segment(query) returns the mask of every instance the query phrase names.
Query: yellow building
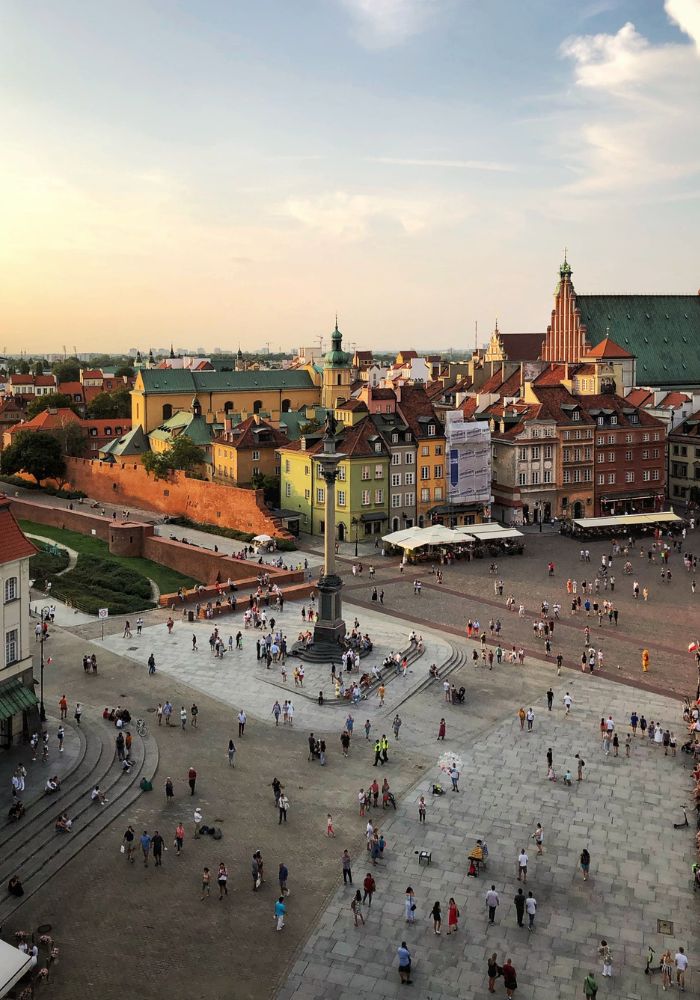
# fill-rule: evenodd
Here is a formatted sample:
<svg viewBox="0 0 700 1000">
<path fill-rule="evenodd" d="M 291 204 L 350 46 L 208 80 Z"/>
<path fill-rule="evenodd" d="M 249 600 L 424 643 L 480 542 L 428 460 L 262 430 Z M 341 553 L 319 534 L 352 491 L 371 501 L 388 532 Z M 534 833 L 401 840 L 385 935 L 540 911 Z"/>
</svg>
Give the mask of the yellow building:
<svg viewBox="0 0 700 1000">
<path fill-rule="evenodd" d="M 241 485 L 248 485 L 259 476 L 275 477 L 280 471 L 280 458 L 276 450 L 288 444 L 288 439 L 285 433 L 262 420 L 257 416 L 253 416 L 234 427 L 229 426 L 217 437 L 212 441 L 212 475 L 216 480 Z"/>
<path fill-rule="evenodd" d="M 443 425 L 436 415 L 423 386 L 406 386 L 396 388 L 397 411 L 410 429 L 417 445 L 416 464 L 416 508 L 417 524 L 422 527 L 433 523 L 433 508 L 445 504 L 447 497 L 446 462 L 446 439 Z"/>
</svg>

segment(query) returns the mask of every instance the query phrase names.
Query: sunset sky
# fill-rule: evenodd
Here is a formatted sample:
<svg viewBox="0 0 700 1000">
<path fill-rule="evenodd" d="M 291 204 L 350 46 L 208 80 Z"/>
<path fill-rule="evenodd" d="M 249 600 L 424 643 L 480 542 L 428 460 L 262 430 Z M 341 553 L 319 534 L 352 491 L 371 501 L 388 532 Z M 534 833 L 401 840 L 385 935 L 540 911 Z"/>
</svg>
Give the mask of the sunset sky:
<svg viewBox="0 0 700 1000">
<path fill-rule="evenodd" d="M 252 349 L 269 341 L 272 350 L 327 340 L 337 310 L 347 343 L 363 348 L 466 348 L 474 343 L 475 320 L 483 342 L 497 317 L 504 331 L 544 330 L 548 321 L 556 275 L 566 245 L 580 292 L 695 292 L 700 286 L 700 0 L 179 0 L 0 0 L 0 351 L 108 351 L 170 343 Z"/>
</svg>

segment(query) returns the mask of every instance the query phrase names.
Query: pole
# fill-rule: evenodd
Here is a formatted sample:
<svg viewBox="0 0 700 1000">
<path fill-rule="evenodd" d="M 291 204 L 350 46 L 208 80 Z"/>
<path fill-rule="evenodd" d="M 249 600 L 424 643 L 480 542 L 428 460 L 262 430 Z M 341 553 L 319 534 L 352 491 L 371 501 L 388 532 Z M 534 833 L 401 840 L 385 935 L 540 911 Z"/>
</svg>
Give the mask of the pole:
<svg viewBox="0 0 700 1000">
<path fill-rule="evenodd" d="M 355 526 L 355 550 L 354 554 L 356 559 L 358 556 L 358 529 L 359 525 L 356 519 Z"/>
<path fill-rule="evenodd" d="M 46 717 L 44 701 L 44 641 L 43 618 L 43 612 L 42 615 L 42 630 L 40 642 L 40 707 L 39 711 L 40 719 L 42 723 L 46 721 Z"/>
</svg>

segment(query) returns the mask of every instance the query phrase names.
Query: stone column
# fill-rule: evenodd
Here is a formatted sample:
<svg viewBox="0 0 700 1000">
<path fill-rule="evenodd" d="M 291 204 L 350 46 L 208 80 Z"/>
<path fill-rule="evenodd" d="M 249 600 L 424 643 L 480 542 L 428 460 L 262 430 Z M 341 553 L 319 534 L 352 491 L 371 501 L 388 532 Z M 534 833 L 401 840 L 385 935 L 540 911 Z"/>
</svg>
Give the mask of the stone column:
<svg viewBox="0 0 700 1000">
<path fill-rule="evenodd" d="M 345 633 L 346 629 L 342 614 L 342 579 L 337 575 L 335 567 L 335 484 L 338 472 L 338 465 L 345 455 L 335 451 L 335 441 L 329 434 L 324 439 L 324 452 L 315 460 L 319 462 L 321 474 L 325 483 L 324 570 L 318 585 L 318 608 L 319 616 L 314 628 L 314 645 L 331 644 L 334 648 Z"/>
</svg>

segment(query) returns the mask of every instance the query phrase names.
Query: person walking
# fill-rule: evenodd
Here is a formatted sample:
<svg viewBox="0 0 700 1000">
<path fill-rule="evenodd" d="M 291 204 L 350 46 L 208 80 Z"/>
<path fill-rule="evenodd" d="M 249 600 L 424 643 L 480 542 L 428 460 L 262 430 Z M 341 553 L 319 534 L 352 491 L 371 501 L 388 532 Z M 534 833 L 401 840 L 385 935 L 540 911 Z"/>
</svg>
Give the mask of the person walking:
<svg viewBox="0 0 700 1000">
<path fill-rule="evenodd" d="M 419 799 L 418 807 L 419 817 L 419 823 L 425 823 L 426 813 L 426 804 L 425 799 L 422 794 Z"/>
<path fill-rule="evenodd" d="M 162 865 L 162 854 L 164 846 L 164 839 L 156 829 L 151 839 L 151 843 L 155 865 L 157 867 Z"/>
<path fill-rule="evenodd" d="M 523 846 L 522 846 L 518 859 L 518 876 L 517 874 L 518 881 L 523 881 L 523 883 L 527 883 L 527 874 L 528 856 Z"/>
<path fill-rule="evenodd" d="M 548 710 L 552 712 L 553 701 L 554 697 L 554 693 L 550 686 L 546 694 Z"/>
<path fill-rule="evenodd" d="M 584 881 L 588 879 L 588 875 L 589 873 L 591 860 L 589 852 L 587 848 L 584 848 L 581 853 L 580 858 L 580 865 L 583 875 Z"/>
<path fill-rule="evenodd" d="M 241 739 L 244 735 L 244 731 L 247 718 L 245 711 L 241 709 L 238 715 L 238 735 Z"/>
<path fill-rule="evenodd" d="M 437 936 L 441 934 L 441 926 L 442 920 L 441 909 L 441 905 L 439 901 L 435 901 L 434 905 L 431 911 L 431 915 L 433 919 L 434 932 Z"/>
<path fill-rule="evenodd" d="M 488 991 L 491 993 L 495 993 L 495 986 L 497 978 L 501 975 L 503 970 L 497 963 L 497 953 L 493 953 L 487 961 Z"/>
<path fill-rule="evenodd" d="M 351 909 L 353 913 L 354 925 L 356 927 L 360 925 L 364 926 L 364 919 L 362 911 L 362 895 L 360 889 L 357 889 L 354 897 L 351 902 Z"/>
<path fill-rule="evenodd" d="M 530 891 L 525 902 L 525 908 L 528 915 L 528 930 L 530 931 L 534 930 L 534 924 L 537 907 L 537 902 L 533 895 L 534 894 Z"/>
<path fill-rule="evenodd" d="M 530 732 L 533 730 L 534 720 L 534 712 L 531 706 L 526 713 L 527 731 Z"/>
<path fill-rule="evenodd" d="M 198 725 L 198 707 L 195 702 L 193 703 L 190 710 L 191 720 L 191 726 L 196 729 Z"/>
<path fill-rule="evenodd" d="M 286 905 L 284 901 L 284 896 L 281 895 L 274 904 L 274 918 L 276 926 L 276 931 L 281 931 L 285 925 Z"/>
<path fill-rule="evenodd" d="M 542 825 L 538 822 L 536 826 L 536 829 L 533 835 L 533 838 L 537 846 L 537 854 L 542 856 L 543 852 L 543 843 L 544 835 Z"/>
<path fill-rule="evenodd" d="M 459 910 L 454 898 L 450 896 L 448 903 L 448 927 L 447 934 L 456 933 L 458 930 Z"/>
<path fill-rule="evenodd" d="M 576 754 L 575 757 L 577 761 L 577 781 L 582 781 L 585 764 L 584 760 L 580 756 L 579 754 Z"/>
<path fill-rule="evenodd" d="M 446 726 L 445 719 L 441 717 L 440 721 L 438 731 L 437 741 L 444 741 L 446 733 Z"/>
<path fill-rule="evenodd" d="M 404 905 L 405 919 L 407 923 L 411 924 L 415 923 L 415 912 L 417 907 L 416 905 L 414 891 L 410 885 L 406 890 Z"/>
<path fill-rule="evenodd" d="M 176 851 L 176 855 L 179 856 L 183 850 L 185 831 L 182 821 L 180 821 L 176 827 L 174 844 Z"/>
<path fill-rule="evenodd" d="M 279 866 L 278 877 L 281 895 L 285 896 L 289 894 L 289 891 L 287 887 L 288 876 L 289 874 L 288 869 L 285 863 L 281 862 Z"/>
<path fill-rule="evenodd" d="M 398 970 L 401 984 L 412 984 L 411 973 L 411 954 L 407 946 L 406 941 L 402 941 L 400 946 L 397 950 L 398 956 Z"/>
<path fill-rule="evenodd" d="M 230 767 L 235 767 L 235 760 L 236 748 L 233 739 L 230 739 L 229 742 L 227 752 Z"/>
<path fill-rule="evenodd" d="M 512 964 L 511 958 L 507 958 L 502 970 L 505 991 L 507 997 L 512 998 L 515 990 L 517 990 L 517 982 L 516 971 Z"/>
<path fill-rule="evenodd" d="M 349 853 L 347 849 L 345 849 L 341 857 L 342 870 L 343 874 L 343 883 L 352 885 L 352 873 L 351 869 L 352 861 Z"/>
<path fill-rule="evenodd" d="M 452 766 L 449 773 L 451 779 L 453 792 L 459 792 L 458 784 L 460 773 L 456 766 L 456 762 L 453 761 Z"/>
<path fill-rule="evenodd" d="M 123 839 L 124 853 L 127 861 L 133 863 L 134 861 L 134 846 L 135 834 L 132 826 L 130 825 L 126 829 Z"/>
<path fill-rule="evenodd" d="M 612 977 L 613 973 L 612 968 L 612 955 L 611 950 L 606 940 L 602 939 L 598 949 L 598 953 L 602 960 L 602 977 Z"/>
<path fill-rule="evenodd" d="M 500 904 L 500 900 L 495 888 L 495 885 L 492 885 L 490 890 L 485 894 L 485 900 L 488 910 L 488 924 L 494 924 L 495 920 L 496 908 Z"/>
<path fill-rule="evenodd" d="M 197 776 L 197 773 L 193 766 L 190 766 L 188 773 L 188 782 L 191 792 L 191 796 L 194 796 Z"/>
<path fill-rule="evenodd" d="M 326 830 L 326 836 L 334 839 L 335 835 L 333 823 L 332 816 L 329 812 L 327 815 Z"/>
<path fill-rule="evenodd" d="M 202 885 L 201 892 L 202 890 L 201 901 L 210 896 L 210 888 L 211 876 L 210 869 L 205 866 L 202 873 Z"/>
<path fill-rule="evenodd" d="M 59 700 L 60 718 L 61 722 L 67 718 L 68 702 L 65 694 L 63 694 Z"/>
<path fill-rule="evenodd" d="M 598 989 L 598 985 L 593 972 L 591 972 L 584 978 L 583 991 L 585 996 L 591 1000 L 595 1000 Z"/>
<path fill-rule="evenodd" d="M 181 730 L 185 731 L 187 724 L 188 716 L 187 711 L 183 704 L 180 711 L 180 716 Z"/>
<path fill-rule="evenodd" d="M 144 859 L 144 866 L 147 867 L 151 846 L 151 838 L 145 829 L 140 838 L 140 842 Z"/>
<path fill-rule="evenodd" d="M 678 951 L 675 956 L 676 976 L 677 985 L 681 991 L 685 991 L 685 974 L 689 963 L 683 947 L 679 947 Z"/>
<path fill-rule="evenodd" d="M 289 800 L 282 788 L 278 801 L 279 819 L 279 825 L 287 822 L 287 813 L 289 806 Z"/>
<path fill-rule="evenodd" d="M 166 777 L 165 785 L 166 805 L 170 804 L 174 797 L 174 789 L 173 782 L 171 777 Z"/>
<path fill-rule="evenodd" d="M 148 658 L 147 662 L 148 668 L 148 674 L 151 675 L 155 674 L 156 670 L 156 664 L 154 655 L 151 653 Z"/>
<path fill-rule="evenodd" d="M 217 876 L 217 882 L 219 889 L 219 901 L 223 899 L 224 895 L 228 895 L 227 885 L 228 877 L 228 872 L 225 865 L 222 861 L 219 865 Z"/>
<path fill-rule="evenodd" d="M 369 871 L 365 877 L 363 883 L 364 894 L 362 900 L 363 904 L 368 901 L 368 908 L 371 908 L 373 895 L 376 890 L 376 886 L 375 879 Z"/>
<path fill-rule="evenodd" d="M 201 823 L 202 823 L 203 815 L 199 807 L 196 807 L 194 811 L 193 817 L 194 825 L 194 839 L 199 839 L 200 837 L 199 831 Z"/>
<path fill-rule="evenodd" d="M 523 919 L 525 908 L 525 899 L 522 888 L 519 888 L 515 897 L 514 898 L 514 903 L 516 910 L 517 924 L 520 928 L 524 926 Z"/>
<path fill-rule="evenodd" d="M 74 717 L 77 725 L 80 726 L 81 723 L 82 707 L 80 702 L 77 702 L 74 712 Z"/>
</svg>

